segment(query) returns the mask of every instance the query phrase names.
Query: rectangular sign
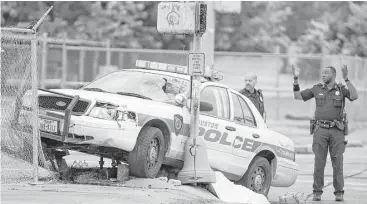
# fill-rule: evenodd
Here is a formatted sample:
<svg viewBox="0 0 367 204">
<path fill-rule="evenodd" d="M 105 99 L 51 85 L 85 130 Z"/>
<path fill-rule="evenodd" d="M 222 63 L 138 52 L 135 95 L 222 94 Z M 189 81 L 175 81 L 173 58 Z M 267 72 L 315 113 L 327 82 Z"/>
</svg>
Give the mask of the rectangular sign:
<svg viewBox="0 0 367 204">
<path fill-rule="evenodd" d="M 196 15 L 196 11 L 195 2 L 191 3 L 175 2 L 162 2 L 158 4 L 157 23 L 157 31 L 162 34 L 195 34 L 196 30 L 195 21 Z"/>
<path fill-rule="evenodd" d="M 188 62 L 189 74 L 192 75 L 202 75 L 204 74 L 205 64 L 205 54 L 203 53 L 189 53 Z"/>
</svg>

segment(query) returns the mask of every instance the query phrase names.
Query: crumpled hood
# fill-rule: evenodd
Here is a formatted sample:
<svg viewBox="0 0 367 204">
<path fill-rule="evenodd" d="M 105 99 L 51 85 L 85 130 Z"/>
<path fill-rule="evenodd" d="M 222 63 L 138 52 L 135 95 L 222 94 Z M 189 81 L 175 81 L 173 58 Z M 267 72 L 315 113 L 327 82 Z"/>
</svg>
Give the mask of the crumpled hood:
<svg viewBox="0 0 367 204">
<path fill-rule="evenodd" d="M 111 103 L 115 105 L 121 105 L 125 106 L 128 110 L 146 114 L 155 114 L 160 110 L 165 112 L 168 111 L 176 112 L 181 108 L 175 105 L 161 102 L 157 101 L 144 99 L 136 97 L 131 96 L 127 96 L 109 93 L 98 92 L 81 90 L 67 89 L 52 89 L 52 91 L 65 94 L 74 96 L 77 95 L 83 99 L 90 100 L 93 104 L 95 101 L 102 102 L 107 102 Z M 42 91 L 38 91 L 40 95 L 54 95 L 51 93 Z"/>
</svg>

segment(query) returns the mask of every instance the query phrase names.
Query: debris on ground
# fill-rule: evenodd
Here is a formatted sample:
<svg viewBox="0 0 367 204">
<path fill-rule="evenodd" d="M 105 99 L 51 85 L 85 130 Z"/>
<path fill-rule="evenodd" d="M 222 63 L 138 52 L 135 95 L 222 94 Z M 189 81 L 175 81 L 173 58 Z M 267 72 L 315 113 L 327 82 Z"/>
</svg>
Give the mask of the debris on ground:
<svg viewBox="0 0 367 204">
<path fill-rule="evenodd" d="M 241 185 L 237 185 L 232 182 L 225 177 L 221 172 L 215 172 L 216 178 L 216 183 L 211 183 L 208 188 L 210 192 L 211 192 L 218 197 L 221 201 L 229 203 L 233 203 L 264 204 L 270 204 L 266 197 L 264 195 L 256 193 L 245 187 Z"/>
<path fill-rule="evenodd" d="M 181 186 L 181 181 L 180 180 L 170 179 L 168 182 L 168 183 L 173 185 L 176 186 Z"/>
<path fill-rule="evenodd" d="M 288 193 L 284 195 L 279 197 L 279 203 L 282 204 L 306 204 L 307 202 L 308 197 L 303 193 L 299 192 L 288 192 Z"/>
</svg>

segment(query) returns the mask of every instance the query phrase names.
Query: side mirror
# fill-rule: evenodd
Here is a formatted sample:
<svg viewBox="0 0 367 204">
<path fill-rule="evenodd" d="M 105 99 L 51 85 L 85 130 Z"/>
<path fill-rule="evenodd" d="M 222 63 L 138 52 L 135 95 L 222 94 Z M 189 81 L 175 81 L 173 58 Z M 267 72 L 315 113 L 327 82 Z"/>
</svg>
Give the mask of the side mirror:
<svg viewBox="0 0 367 204">
<path fill-rule="evenodd" d="M 204 111 L 208 112 L 213 110 L 213 105 L 211 103 L 203 101 L 200 101 L 200 111 Z"/>
</svg>

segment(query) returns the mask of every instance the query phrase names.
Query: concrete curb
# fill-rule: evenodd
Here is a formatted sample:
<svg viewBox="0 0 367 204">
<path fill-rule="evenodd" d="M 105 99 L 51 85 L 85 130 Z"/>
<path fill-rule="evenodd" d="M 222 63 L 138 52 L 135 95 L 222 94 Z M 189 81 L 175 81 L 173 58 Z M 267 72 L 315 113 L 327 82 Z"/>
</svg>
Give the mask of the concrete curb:
<svg viewBox="0 0 367 204">
<path fill-rule="evenodd" d="M 312 145 L 313 144 L 310 144 L 306 145 L 296 145 L 295 148 L 295 152 L 298 154 L 313 154 Z M 364 147 L 364 145 L 362 141 L 358 140 L 352 140 L 347 142 L 347 147 L 351 148 L 360 147 Z"/>
</svg>

